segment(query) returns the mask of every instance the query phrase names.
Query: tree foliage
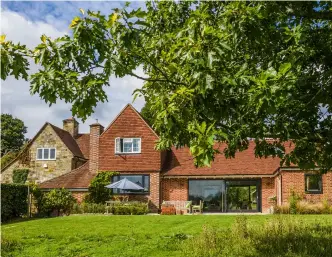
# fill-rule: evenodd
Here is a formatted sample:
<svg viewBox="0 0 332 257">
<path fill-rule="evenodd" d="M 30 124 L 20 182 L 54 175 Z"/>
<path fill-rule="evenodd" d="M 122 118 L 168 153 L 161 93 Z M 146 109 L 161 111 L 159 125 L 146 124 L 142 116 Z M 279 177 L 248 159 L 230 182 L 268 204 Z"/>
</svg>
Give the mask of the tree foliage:
<svg viewBox="0 0 332 257">
<path fill-rule="evenodd" d="M 96 176 L 91 182 L 88 191 L 89 189 L 89 194 L 86 196 L 85 200 L 86 202 L 95 203 L 105 203 L 105 201 L 110 200 L 110 199 L 112 195 L 112 190 L 107 188 L 105 188 L 105 186 L 110 184 L 112 176 L 113 176 L 119 173 L 112 171 L 100 171 Z"/>
<path fill-rule="evenodd" d="M 52 104 L 61 99 L 72 103 L 72 113 L 84 119 L 92 113 L 97 102 L 108 100 L 103 87 L 108 86 L 110 74 L 119 77 L 130 75 L 145 81 L 144 87 L 136 91 L 136 95 L 143 95 L 156 115 L 152 124 L 161 136 L 156 148 L 165 149 L 172 147 L 189 146 L 198 166 L 209 164 L 220 151 L 227 157 L 234 157 L 236 152 L 247 149 L 250 137 L 256 142 L 255 156 L 277 156 L 282 158 L 282 164 L 295 164 L 307 169 L 318 165 L 324 172 L 332 167 L 332 119 L 331 115 L 332 75 L 332 2 L 274 2 L 168 1 L 148 1 L 145 10 L 139 9 L 129 11 L 128 5 L 123 9 L 114 9 L 110 15 L 104 15 L 99 12 L 87 11 L 74 18 L 71 24 L 72 34 L 55 39 L 42 35 L 40 44 L 33 50 L 20 50 L 21 46 L 8 41 L 1 42 L 1 52 L 4 56 L 1 61 L 5 71 L 2 80 L 9 74 L 25 78 L 26 63 L 20 58 L 28 53 L 42 68 L 30 78 L 32 93 L 37 93 L 47 102 Z M 291 139 L 295 145 L 291 151 L 285 150 L 285 143 Z M 226 149 L 215 149 L 215 141 L 227 143 Z M 146 76 L 139 76 L 134 71 L 142 66 Z M 16 56 L 17 51 L 22 51 L 22 56 Z M 266 137 L 277 139 L 267 142 Z"/>
<path fill-rule="evenodd" d="M 142 108 L 140 112 L 140 113 L 146 122 L 151 126 L 153 125 L 155 117 L 155 113 L 153 112 L 153 108 L 152 110 L 150 103 L 149 105 L 149 102 L 146 102 L 144 106 Z"/>
<path fill-rule="evenodd" d="M 1 114 L 1 156 L 2 156 L 10 152 L 18 152 L 24 144 L 26 141 L 26 139 L 24 135 L 27 131 L 27 129 L 24 125 L 23 121 L 17 118 L 14 118 L 12 115 L 8 114 Z"/>
<path fill-rule="evenodd" d="M 14 170 L 13 171 L 13 175 L 12 180 L 13 178 L 13 183 L 21 184 L 25 184 L 26 180 L 27 182 L 28 175 L 30 170 L 28 169 L 16 169 Z"/>
<path fill-rule="evenodd" d="M 6 166 L 17 157 L 18 153 L 19 152 L 9 152 L 7 153 L 1 157 L 1 169 L 5 167 Z"/>
</svg>

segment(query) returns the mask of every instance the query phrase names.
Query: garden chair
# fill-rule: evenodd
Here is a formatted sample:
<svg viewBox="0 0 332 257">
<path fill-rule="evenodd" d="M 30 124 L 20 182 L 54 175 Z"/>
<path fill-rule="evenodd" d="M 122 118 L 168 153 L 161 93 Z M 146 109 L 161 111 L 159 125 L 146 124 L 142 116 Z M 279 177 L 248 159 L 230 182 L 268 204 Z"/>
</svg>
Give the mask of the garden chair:
<svg viewBox="0 0 332 257">
<path fill-rule="evenodd" d="M 205 203 L 201 200 L 200 199 L 200 204 L 198 205 L 192 205 L 192 213 L 198 213 L 196 212 L 202 213 L 203 211 L 203 203 Z"/>
</svg>

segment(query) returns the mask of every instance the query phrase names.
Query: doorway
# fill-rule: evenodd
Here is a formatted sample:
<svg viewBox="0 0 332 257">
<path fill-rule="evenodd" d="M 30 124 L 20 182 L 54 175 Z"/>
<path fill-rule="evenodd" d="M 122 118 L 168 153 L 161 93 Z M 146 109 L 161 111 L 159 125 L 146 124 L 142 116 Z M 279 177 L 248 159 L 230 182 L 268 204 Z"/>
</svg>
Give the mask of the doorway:
<svg viewBox="0 0 332 257">
<path fill-rule="evenodd" d="M 232 212 L 256 212 L 260 211 L 260 181 L 256 180 L 235 180 L 233 181 L 227 181 L 226 184 L 227 191 L 226 193 L 227 211 Z"/>
</svg>

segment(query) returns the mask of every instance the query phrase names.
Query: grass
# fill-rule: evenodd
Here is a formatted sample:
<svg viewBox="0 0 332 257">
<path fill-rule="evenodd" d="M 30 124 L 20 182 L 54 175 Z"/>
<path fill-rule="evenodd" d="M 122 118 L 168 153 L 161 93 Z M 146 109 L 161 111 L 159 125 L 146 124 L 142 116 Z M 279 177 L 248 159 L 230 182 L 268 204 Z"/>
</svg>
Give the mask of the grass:
<svg viewBox="0 0 332 257">
<path fill-rule="evenodd" d="M 215 234 L 216 238 L 208 238 L 215 242 L 223 243 L 226 237 L 229 238 L 229 233 L 236 233 L 242 230 L 246 225 L 259 231 L 264 231 L 265 224 L 276 219 L 276 216 L 268 215 L 248 215 L 244 226 L 238 219 L 236 215 L 226 215 L 164 216 L 115 216 L 93 215 L 73 215 L 68 217 L 63 217 L 33 220 L 2 225 L 2 256 L 115 256 L 119 257 L 124 256 L 188 256 L 188 251 L 193 251 L 199 254 L 200 250 L 210 248 L 204 240 L 208 235 Z M 306 224 L 305 234 L 293 240 L 304 240 L 304 237 L 309 237 L 309 243 L 313 242 L 320 247 L 319 240 L 325 240 L 323 247 L 327 243 L 332 245 L 332 215 L 310 215 L 302 216 L 298 215 L 291 218 L 301 224 Z M 259 239 L 271 251 L 270 243 L 267 236 L 261 233 L 255 237 L 245 237 L 239 241 L 256 245 Z M 215 252 L 211 247 L 211 256 L 217 256 L 226 249 L 220 249 L 216 246 Z M 253 256 L 263 255 L 267 250 L 263 246 Z M 279 230 L 272 230 L 268 227 L 267 233 L 274 233 L 273 236 L 278 236 Z M 300 256 L 301 251 L 291 251 L 288 256 Z M 290 239 L 287 232 L 281 240 Z M 248 256 L 245 251 L 235 256 Z M 310 229 L 318 226 L 320 230 Z M 328 256 L 332 256 L 332 252 L 327 252 Z M 217 235 L 224 235 L 223 240 Z M 322 231 L 321 226 L 328 229 Z M 206 233 L 207 227 L 212 229 Z M 276 240 L 278 244 L 284 242 Z M 195 253 L 189 254 L 195 257 Z"/>
</svg>

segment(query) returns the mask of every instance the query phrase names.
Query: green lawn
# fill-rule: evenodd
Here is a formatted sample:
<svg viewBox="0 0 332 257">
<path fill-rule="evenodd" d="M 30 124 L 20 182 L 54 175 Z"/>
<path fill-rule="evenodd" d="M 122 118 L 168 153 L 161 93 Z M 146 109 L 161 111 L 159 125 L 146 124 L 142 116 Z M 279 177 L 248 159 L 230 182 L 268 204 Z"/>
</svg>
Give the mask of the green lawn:
<svg viewBox="0 0 332 257">
<path fill-rule="evenodd" d="M 237 216 L 221 215 L 169 216 L 114 216 L 92 215 L 71 215 L 73 216 L 33 220 L 7 224 L 1 226 L 2 230 L 2 256 L 99 256 L 154 256 L 180 256 L 184 253 L 181 250 L 181 242 L 189 239 L 183 239 L 185 235 L 196 236 L 202 232 L 203 225 L 206 225 L 221 228 L 229 228 L 234 222 Z M 306 223 L 314 223 L 318 221 L 323 224 L 332 228 L 332 215 L 314 215 L 300 216 L 300 215 L 295 218 Z M 251 225 L 256 224 L 260 225 L 267 220 L 275 218 L 273 215 L 248 215 L 248 223 Z"/>
</svg>

